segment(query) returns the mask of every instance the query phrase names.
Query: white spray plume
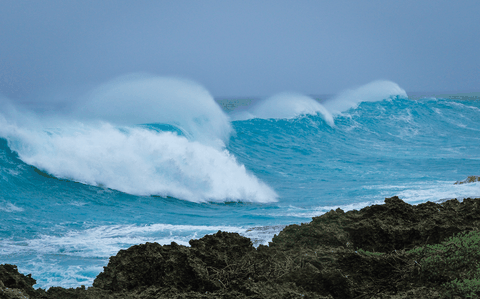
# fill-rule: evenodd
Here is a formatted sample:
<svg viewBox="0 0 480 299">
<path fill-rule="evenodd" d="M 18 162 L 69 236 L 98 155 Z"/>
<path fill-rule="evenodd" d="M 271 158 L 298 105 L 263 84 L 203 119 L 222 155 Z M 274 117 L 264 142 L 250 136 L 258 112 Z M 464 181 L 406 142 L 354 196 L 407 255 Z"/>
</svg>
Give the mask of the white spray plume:
<svg viewBox="0 0 480 299">
<path fill-rule="evenodd" d="M 381 101 L 389 98 L 393 96 L 397 96 L 406 98 L 407 96 L 406 92 L 395 83 L 390 81 L 378 80 L 359 87 L 357 88 L 344 91 L 332 98 L 322 102 L 323 106 L 331 113 L 335 115 L 339 114 L 351 108 L 356 108 L 360 102 L 370 102 Z"/>
<path fill-rule="evenodd" d="M 17 109 L 7 101 L 0 101 L 0 137 L 7 139 L 9 147 L 16 152 L 21 160 L 59 178 L 64 178 L 92 185 L 98 185 L 136 195 L 153 195 L 170 196 L 196 202 L 215 201 L 276 202 L 277 195 L 273 190 L 254 176 L 225 149 L 224 142 L 228 140 L 231 129 L 229 119 L 205 89 L 194 82 L 170 78 L 138 76 L 119 78 L 101 86 L 88 95 L 86 104 L 79 104 L 77 109 L 62 116 L 41 115 Z M 134 125 L 148 123 L 172 124 L 182 129 L 190 139 L 171 132 L 159 132 Z"/>
<path fill-rule="evenodd" d="M 254 104 L 246 111 L 242 111 L 237 114 L 233 114 L 233 118 L 238 120 L 243 119 L 259 118 L 266 119 L 272 118 L 279 119 L 289 119 L 308 114 L 312 115 L 315 114 L 320 113 L 321 117 L 326 121 L 328 125 L 333 126 L 334 122 L 332 115 L 316 100 L 308 96 L 298 93 L 287 92 L 283 93 L 280 93 L 271 97 L 261 100 Z"/>
<path fill-rule="evenodd" d="M 76 115 L 79 119 L 92 120 L 100 120 L 119 125 L 130 125 L 152 123 L 172 124 L 180 128 L 195 139 L 204 142 L 210 142 L 217 139 L 227 143 L 232 129 L 228 117 L 214 100 L 210 93 L 200 85 L 192 81 L 176 78 L 141 75 L 130 75 L 115 79 L 97 88 L 86 97 L 86 102 L 77 110 Z"/>
</svg>

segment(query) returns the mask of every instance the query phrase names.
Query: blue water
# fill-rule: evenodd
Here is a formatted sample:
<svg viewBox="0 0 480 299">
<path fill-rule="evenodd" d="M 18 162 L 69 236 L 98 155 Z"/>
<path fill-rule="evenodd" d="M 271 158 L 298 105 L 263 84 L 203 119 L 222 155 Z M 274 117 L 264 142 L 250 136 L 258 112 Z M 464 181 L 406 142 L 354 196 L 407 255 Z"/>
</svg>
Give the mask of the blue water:
<svg viewBox="0 0 480 299">
<path fill-rule="evenodd" d="M 0 117 L 0 263 L 15 263 L 23 273 L 31 273 L 37 280 L 36 287 L 89 285 L 117 251 L 135 244 L 150 242 L 188 244 L 188 240 L 221 230 L 235 232 L 251 238 L 257 244 L 265 244 L 286 225 L 310 221 L 312 217 L 338 207 L 347 210 L 383 202 L 384 198 L 396 195 L 412 204 L 443 199 L 480 196 L 480 183 L 454 185 L 455 181 L 480 173 L 480 100 L 463 101 L 437 98 L 412 99 L 393 82 L 374 82 L 327 99 L 317 100 L 300 94 L 281 94 L 244 105 L 231 105 L 225 110 L 201 87 L 192 82 L 174 82 L 160 78 L 130 78 L 102 86 L 81 106 L 60 114 L 40 112 L 4 100 Z M 126 99 L 118 98 L 117 89 Z"/>
</svg>

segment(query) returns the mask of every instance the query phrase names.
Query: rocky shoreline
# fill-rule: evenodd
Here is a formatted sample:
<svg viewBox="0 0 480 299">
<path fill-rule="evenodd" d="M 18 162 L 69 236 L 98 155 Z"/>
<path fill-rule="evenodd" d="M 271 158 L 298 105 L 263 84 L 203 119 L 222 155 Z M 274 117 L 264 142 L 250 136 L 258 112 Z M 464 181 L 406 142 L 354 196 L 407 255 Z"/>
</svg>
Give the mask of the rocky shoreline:
<svg viewBox="0 0 480 299">
<path fill-rule="evenodd" d="M 441 203 L 428 202 L 414 206 L 407 204 L 397 197 L 385 198 L 385 203 L 347 212 L 340 209 L 334 210 L 313 219 L 310 223 L 287 226 L 266 246 L 253 247 L 251 240 L 234 233 L 218 232 L 190 242 L 190 247 L 175 244 L 165 245 L 150 243 L 133 246 L 111 257 L 108 264 L 96 278 L 92 287 L 71 289 L 53 287 L 47 290 L 32 288 L 36 281 L 29 275 L 19 274 L 15 265 L 0 265 L 0 298 L 92 299 L 97 298 L 258 298 L 459 298 L 480 295 L 480 266 L 479 262 L 480 234 L 480 199 L 448 200 Z"/>
</svg>

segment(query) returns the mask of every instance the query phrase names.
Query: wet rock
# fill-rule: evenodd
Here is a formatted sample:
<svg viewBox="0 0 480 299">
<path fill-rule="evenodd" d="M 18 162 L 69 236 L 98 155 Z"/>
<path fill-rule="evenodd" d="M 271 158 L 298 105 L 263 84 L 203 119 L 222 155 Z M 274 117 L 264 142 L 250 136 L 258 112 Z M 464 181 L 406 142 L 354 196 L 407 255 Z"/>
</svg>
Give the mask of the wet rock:
<svg viewBox="0 0 480 299">
<path fill-rule="evenodd" d="M 102 289 L 114 291 L 129 290 L 149 286 L 175 288 L 182 291 L 209 292 L 225 288 L 221 280 L 212 280 L 211 276 L 248 253 L 255 250 L 250 240 L 237 234 L 218 231 L 215 235 L 208 235 L 198 240 L 190 240 L 191 247 L 182 246 L 173 242 L 169 245 L 162 246 L 157 243 L 149 243 L 133 246 L 126 250 L 122 250 L 115 256 L 110 258 L 108 266 L 104 268 L 104 272 L 100 273 L 94 281 L 93 286 Z"/>
<path fill-rule="evenodd" d="M 465 180 L 461 181 L 458 181 L 453 184 L 458 184 L 473 183 L 479 181 L 480 181 L 480 176 L 471 176 L 467 177 Z"/>
<path fill-rule="evenodd" d="M 30 274 L 28 275 L 24 275 L 18 272 L 17 266 L 8 264 L 0 265 L 0 298 L 13 298 L 43 298 L 42 290 L 37 291 L 32 287 L 36 284 L 36 280 L 32 278 Z"/>
<path fill-rule="evenodd" d="M 196 256 L 206 263 L 210 267 L 222 268 L 246 255 L 246 254 L 255 250 L 250 239 L 243 237 L 236 233 L 229 233 L 220 231 L 213 235 L 207 235 L 200 239 L 196 240 L 190 240 L 189 243 Z"/>
<path fill-rule="evenodd" d="M 111 257 L 108 266 L 104 268 L 104 272 L 100 273 L 94 281 L 93 286 L 102 289 L 114 291 L 131 290 L 140 287 L 148 286 L 165 287 L 173 287 L 187 291 L 192 290 L 202 292 L 213 288 L 205 279 L 208 274 L 205 263 L 193 255 L 187 247 L 172 242 L 172 244 L 163 246 L 156 243 L 149 243 L 133 246 L 126 250 L 122 250 L 115 256 Z"/>
<path fill-rule="evenodd" d="M 404 202 L 397 197 L 385 198 L 385 204 L 366 207 L 358 211 L 354 210 L 345 213 L 341 210 L 331 211 L 319 217 L 314 217 L 312 222 L 306 224 L 289 226 L 272 239 L 271 246 L 289 249 L 300 246 L 310 248 L 322 246 L 333 247 L 360 248 L 370 251 L 377 251 L 384 252 L 403 249 L 410 249 L 416 246 L 438 243 L 450 236 L 461 231 L 480 229 L 480 206 L 478 201 L 469 198 L 460 203 L 455 199 L 438 204 L 430 202 L 412 206 Z"/>
<path fill-rule="evenodd" d="M 350 222 L 350 218 L 345 216 L 344 210 L 338 209 L 336 211 L 332 210 L 319 217 L 314 217 L 312 222 L 299 225 L 294 224 L 286 227 L 277 235 L 275 235 L 269 246 L 273 247 L 277 247 L 285 249 L 290 249 L 300 247 L 304 247 L 311 248 L 321 246 L 333 247 L 348 246 L 349 236 L 347 232 L 343 228 Z"/>
<path fill-rule="evenodd" d="M 94 281 L 93 287 L 88 288 L 66 289 L 58 287 L 50 288 L 46 293 L 31 287 L 35 282 L 31 277 L 20 274 L 10 265 L 0 267 L 0 287 L 3 291 L 7 285 L 31 298 L 71 299 L 196 298 L 390 298 L 443 298 L 442 285 L 434 281 L 422 279 L 420 262 L 422 257 L 408 250 L 415 247 L 438 243 L 461 231 L 480 230 L 480 199 L 449 200 L 439 204 L 430 202 L 414 206 L 408 204 L 397 197 L 385 198 L 385 204 L 367 207 L 358 211 L 345 212 L 340 209 L 330 211 L 306 224 L 288 226 L 276 236 L 268 246 L 253 247 L 251 240 L 234 233 L 218 232 L 190 242 L 190 247 L 175 244 L 163 245 L 148 243 L 134 246 L 118 252 Z M 18 298 L 10 295 L 1 294 L 0 298 Z"/>
</svg>

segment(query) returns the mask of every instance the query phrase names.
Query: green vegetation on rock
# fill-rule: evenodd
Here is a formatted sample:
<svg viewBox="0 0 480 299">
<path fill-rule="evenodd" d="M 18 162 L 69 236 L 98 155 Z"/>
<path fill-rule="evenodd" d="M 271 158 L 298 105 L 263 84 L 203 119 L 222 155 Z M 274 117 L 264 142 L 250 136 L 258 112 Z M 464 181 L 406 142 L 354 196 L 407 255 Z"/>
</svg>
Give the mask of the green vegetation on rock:
<svg viewBox="0 0 480 299">
<path fill-rule="evenodd" d="M 422 275 L 426 280 L 443 285 L 447 290 L 447 294 L 461 296 L 464 298 L 478 298 L 480 295 L 480 231 L 471 231 L 457 234 L 447 239 L 439 244 L 428 245 L 411 250 L 410 252 L 418 255 L 421 268 Z"/>
<path fill-rule="evenodd" d="M 386 254 L 381 252 L 376 252 L 364 251 L 363 249 L 359 249 L 358 248 L 357 253 L 362 254 L 369 256 L 380 256 Z"/>
</svg>

